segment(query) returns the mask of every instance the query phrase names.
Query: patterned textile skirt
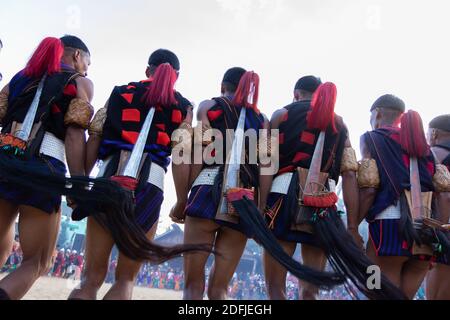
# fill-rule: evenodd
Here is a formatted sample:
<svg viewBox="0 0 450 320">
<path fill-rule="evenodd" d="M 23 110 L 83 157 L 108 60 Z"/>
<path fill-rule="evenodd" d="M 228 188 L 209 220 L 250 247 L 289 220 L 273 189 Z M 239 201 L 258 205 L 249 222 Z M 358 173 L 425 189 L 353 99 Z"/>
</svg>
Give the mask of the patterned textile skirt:
<svg viewBox="0 0 450 320">
<path fill-rule="evenodd" d="M 185 214 L 190 217 L 211 220 L 221 226 L 227 227 L 240 232 L 247 236 L 248 238 L 252 238 L 252 231 L 250 227 L 245 225 L 241 223 L 236 224 L 215 219 L 218 207 L 218 204 L 213 201 L 213 186 L 205 185 L 201 185 L 193 188 L 192 189 L 188 200 L 188 204 L 185 211 Z"/>
<path fill-rule="evenodd" d="M 0 198 L 16 205 L 30 206 L 50 214 L 56 213 L 59 211 L 61 204 L 61 197 L 46 193 L 38 193 L 31 189 L 21 187 L 7 181 L 0 180 Z M 31 159 L 30 162 L 45 162 L 48 169 L 48 174 L 59 174 L 63 176 L 66 174 L 66 167 L 64 163 L 52 157 L 42 155 L 42 156 Z"/>
</svg>

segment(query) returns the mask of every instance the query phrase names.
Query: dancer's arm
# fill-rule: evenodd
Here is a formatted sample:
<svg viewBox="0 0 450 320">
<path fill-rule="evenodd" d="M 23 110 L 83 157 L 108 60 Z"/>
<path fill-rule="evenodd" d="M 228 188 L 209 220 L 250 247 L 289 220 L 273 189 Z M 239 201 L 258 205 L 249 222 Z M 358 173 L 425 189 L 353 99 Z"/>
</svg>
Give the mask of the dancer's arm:
<svg viewBox="0 0 450 320">
<path fill-rule="evenodd" d="M 194 141 L 194 147 L 192 155 L 192 163 L 190 167 L 190 178 L 189 185 L 192 186 L 192 185 L 200 174 L 203 168 L 203 139 L 200 141 Z M 207 115 L 207 112 L 217 103 L 213 100 L 207 100 L 200 103 L 198 108 L 197 115 L 197 127 L 195 130 L 201 131 L 203 127 L 209 127 L 210 125 Z M 202 153 L 196 156 L 195 152 L 200 152 Z M 194 138 L 195 140 L 195 133 Z"/>
<path fill-rule="evenodd" d="M 187 197 L 189 190 L 190 163 L 175 164 L 175 162 L 173 162 L 172 168 L 177 197 L 178 202 L 187 203 Z M 190 126 L 192 125 L 192 107 L 189 107 L 186 119 L 183 121 Z"/>
<path fill-rule="evenodd" d="M 437 215 L 436 219 L 445 225 L 450 223 L 450 192 L 434 192 L 434 196 L 436 200 L 436 207 Z M 435 156 L 438 163 L 442 163 L 442 162 L 448 154 L 447 152 L 442 152 L 445 151 L 438 148 L 433 148 L 433 152 Z"/>
<path fill-rule="evenodd" d="M 106 118 L 106 113 L 109 103 L 109 99 L 103 108 L 102 108 L 96 113 L 89 129 L 89 138 L 87 144 L 86 157 L 85 166 L 86 170 L 86 174 L 89 175 L 94 167 L 98 159 L 98 154 L 102 139 L 103 128 Z"/>
<path fill-rule="evenodd" d="M 7 98 L 9 95 L 9 84 L 8 84 L 4 87 L 3 87 L 1 91 L 0 92 L 0 93 L 5 95 Z"/>
<path fill-rule="evenodd" d="M 377 193 L 376 188 L 360 188 L 359 191 L 359 219 L 358 224 L 360 224 L 366 217 L 375 200 Z M 364 138 L 365 137 L 361 137 L 360 148 L 363 159 L 371 159 L 372 157 L 367 147 Z"/>
<path fill-rule="evenodd" d="M 265 210 L 267 205 L 267 200 L 272 186 L 273 180 L 274 175 L 268 174 L 263 174 L 262 171 L 259 178 L 260 190 L 259 209 L 263 214 Z M 288 111 L 286 109 L 282 109 L 275 112 L 272 117 L 270 123 L 265 124 L 265 129 L 278 130 L 281 120 L 285 115 Z M 267 164 L 261 165 L 261 170 L 269 168 L 273 165 L 272 161 Z M 268 143 L 271 143 L 271 135 L 269 131 L 267 139 Z M 274 151 L 277 146 L 270 146 L 271 152 Z M 271 161 L 274 158 L 271 156 Z M 280 159 L 275 159 L 278 161 Z"/>
<path fill-rule="evenodd" d="M 171 211 L 170 216 L 174 222 L 179 223 L 183 223 L 185 218 L 184 211 L 187 203 L 187 199 L 189 191 L 190 173 L 190 163 L 178 163 L 172 162 L 172 174 L 175 187 L 176 191 L 177 201 L 175 205 Z M 192 107 L 189 107 L 184 123 L 190 126 L 192 125 Z"/>
<path fill-rule="evenodd" d="M 69 171 L 71 175 L 85 175 L 85 165 L 86 145 L 85 128 L 72 122 L 68 126 L 65 141 L 67 161 Z M 76 80 L 77 84 L 77 96 L 76 98 L 90 106 L 93 97 L 94 87 L 92 81 L 83 77 L 81 77 Z M 69 107 L 69 112 L 71 111 Z"/>
<path fill-rule="evenodd" d="M 437 214 L 438 214 L 437 218 L 442 224 L 446 225 L 450 223 L 450 192 L 442 192 L 440 193 L 435 193 L 436 202 L 437 206 Z"/>
<path fill-rule="evenodd" d="M 9 85 L 8 83 L 0 92 L 0 121 L 2 121 L 7 112 L 8 103 L 9 91 Z"/>
<path fill-rule="evenodd" d="M 87 142 L 86 153 L 86 163 L 85 161 L 86 174 L 89 175 L 92 171 L 94 167 L 96 162 L 97 162 L 98 152 L 101 142 L 101 137 L 100 137 L 96 135 L 90 135 L 89 138 Z"/>
<path fill-rule="evenodd" d="M 359 191 L 357 179 L 356 172 L 355 170 L 346 170 L 341 173 L 342 179 L 343 198 L 347 213 L 347 227 L 349 232 L 353 237 L 356 242 L 363 247 L 363 240 L 359 233 Z M 347 140 L 345 144 L 345 148 L 353 148 L 350 141 L 347 137 Z M 357 169 L 356 157 L 354 160 Z"/>
</svg>

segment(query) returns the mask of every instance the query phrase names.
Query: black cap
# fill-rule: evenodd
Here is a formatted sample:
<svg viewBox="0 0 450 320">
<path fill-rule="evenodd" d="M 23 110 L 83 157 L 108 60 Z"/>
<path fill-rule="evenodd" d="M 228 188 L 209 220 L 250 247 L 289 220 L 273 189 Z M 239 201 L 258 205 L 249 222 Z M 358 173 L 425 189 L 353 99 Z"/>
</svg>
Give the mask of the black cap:
<svg viewBox="0 0 450 320">
<path fill-rule="evenodd" d="M 222 82 L 230 83 L 236 87 L 238 87 L 239 84 L 241 79 L 245 73 L 246 71 L 245 69 L 238 67 L 234 67 L 227 70 L 227 72 L 225 74 Z"/>
<path fill-rule="evenodd" d="M 81 50 L 85 52 L 90 54 L 90 52 L 88 48 L 84 42 L 79 38 L 75 36 L 70 35 L 66 35 L 61 38 L 60 39 L 64 46 L 64 47 L 68 47 Z"/>
<path fill-rule="evenodd" d="M 438 129 L 443 131 L 450 132 L 450 115 L 442 115 L 438 117 L 437 117 L 430 122 L 429 127 L 432 129 Z"/>
<path fill-rule="evenodd" d="M 322 83 L 321 79 L 317 77 L 313 76 L 306 76 L 301 78 L 297 81 L 297 82 L 295 86 L 295 90 L 300 90 L 312 93 L 316 93 L 315 92 Z"/>
<path fill-rule="evenodd" d="M 373 105 L 372 106 L 370 111 L 372 111 L 378 108 L 381 109 L 390 109 L 398 111 L 402 113 L 406 112 L 406 106 L 404 101 L 396 96 L 391 94 L 386 94 L 377 99 Z"/>
<path fill-rule="evenodd" d="M 175 70 L 179 71 L 180 69 L 180 63 L 178 57 L 172 52 L 166 49 L 159 49 L 154 52 L 151 55 L 148 61 L 148 66 L 152 65 L 157 67 L 162 64 L 167 63 L 169 63 Z"/>
</svg>

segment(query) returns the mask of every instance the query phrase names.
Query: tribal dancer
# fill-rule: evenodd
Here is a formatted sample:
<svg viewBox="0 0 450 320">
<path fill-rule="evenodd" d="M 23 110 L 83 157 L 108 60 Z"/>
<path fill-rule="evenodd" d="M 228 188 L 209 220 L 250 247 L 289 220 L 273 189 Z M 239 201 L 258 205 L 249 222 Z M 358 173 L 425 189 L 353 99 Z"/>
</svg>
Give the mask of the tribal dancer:
<svg viewBox="0 0 450 320">
<path fill-rule="evenodd" d="M 146 73 L 147 79 L 139 82 L 133 82 L 127 85 L 115 87 L 105 107 L 98 111 L 89 130 L 90 136 L 87 149 L 86 171 L 90 172 L 98 158 L 104 162 L 98 177 L 110 178 L 132 191 L 136 201 L 135 220 L 148 239 L 153 239 L 155 235 L 161 207 L 163 201 L 164 177 L 169 165 L 173 147 L 186 153 L 190 156 L 192 126 L 192 107 L 190 102 L 173 89 L 180 70 L 180 63 L 176 55 L 169 50 L 159 49 L 150 56 Z M 86 267 L 81 288 L 72 292 L 70 299 L 96 299 L 98 290 L 103 283 L 107 273 L 110 255 L 114 244 L 124 235 L 111 232 L 103 228 L 97 217 L 89 217 L 88 222 L 86 248 Z M 120 252 L 116 272 L 115 283 L 103 299 L 122 300 L 131 300 L 136 278 L 142 264 L 141 259 L 135 259 Z M 186 194 L 188 190 L 189 172 L 189 163 L 174 163 L 172 167 L 177 194 Z M 171 248 L 164 248 L 154 245 L 153 249 L 156 253 L 152 262 L 160 262 L 179 255 L 190 246 L 179 246 Z M 176 138 L 175 132 L 185 134 L 182 141 Z"/>
<path fill-rule="evenodd" d="M 440 203 L 435 204 L 439 180 L 433 155 L 428 146 L 419 114 L 413 111 L 405 112 L 405 103 L 400 99 L 392 95 L 386 95 L 379 98 L 372 107 L 371 123 L 373 130 L 363 135 L 361 139 L 361 152 L 363 157 L 358 176 L 360 188 L 360 220 L 366 218 L 369 223 L 370 240 L 367 246 L 367 253 L 389 279 L 402 290 L 407 298 L 413 299 L 428 272 L 431 260 L 436 251 L 447 252 L 448 243 L 439 221 L 433 220 Z"/>
<path fill-rule="evenodd" d="M 46 175 L 58 174 L 64 177 L 66 173 L 65 160 L 67 156 L 69 170 L 71 175 L 84 175 L 85 140 L 84 135 L 85 129 L 89 124 L 93 111 L 90 103 L 93 93 L 93 83 L 85 77 L 90 63 L 90 54 L 85 44 L 78 37 L 66 36 L 61 39 L 47 38 L 42 41 L 32 56 L 24 70 L 20 71 L 0 93 L 0 117 L 2 121 L 2 133 L 0 139 L 2 162 L 13 163 L 8 159 L 3 159 L 10 150 L 16 154 L 25 148 L 14 148 L 25 144 L 30 141 L 26 149 L 27 155 L 24 164 L 29 167 L 41 165 L 45 168 L 40 179 L 45 180 Z M 20 215 L 19 224 L 20 244 L 23 251 L 23 261 L 18 269 L 0 281 L 0 299 L 19 299 L 23 297 L 38 278 L 48 272 L 55 247 L 59 228 L 61 196 L 46 193 L 38 188 L 26 188 L 21 184 L 15 184 L 2 178 L 0 185 L 0 262 L 2 266 L 10 251 L 14 235 L 16 217 Z M 32 101 L 38 110 L 29 118 Z M 19 179 L 28 179 L 28 175 L 19 173 Z M 2 169 L 1 176 L 12 173 Z"/>
<path fill-rule="evenodd" d="M 251 221 L 236 211 L 234 201 L 245 197 L 256 207 L 260 182 L 260 173 L 266 166 L 261 163 L 261 152 L 265 147 L 267 156 L 271 153 L 264 141 L 268 141 L 268 134 L 269 122 L 257 107 L 259 88 L 259 76 L 253 72 L 246 72 L 240 68 L 232 68 L 226 72 L 222 84 L 222 96 L 202 103 L 199 108 L 198 117 L 200 124 L 196 130 L 195 144 L 202 150 L 205 157 L 201 163 L 194 162 L 191 173 L 192 187 L 185 213 L 185 243 L 212 243 L 217 253 L 208 283 L 208 298 L 215 300 L 226 299 L 228 286 L 241 257 L 248 239 L 259 234 L 265 237 L 256 237 L 266 247 L 270 247 L 273 255 L 298 276 L 307 279 L 315 279 L 319 283 L 338 283 L 343 279 L 335 279 L 334 274 L 324 274 L 305 269 L 285 254 L 281 248 L 271 244 L 275 241 L 266 236 L 269 232 L 264 233 L 266 227 L 262 215 L 255 221 Z M 205 276 L 204 271 L 208 256 L 202 252 L 185 257 L 185 282 L 184 299 L 202 299 L 205 288 Z M 174 216 L 180 218 L 176 210 Z M 234 140 L 231 132 L 235 133 Z M 249 137 L 249 144 L 245 138 Z M 259 229 L 264 231 L 255 233 Z M 225 146 L 231 146 L 231 150 Z M 226 149 L 226 153 L 221 152 Z"/>
<path fill-rule="evenodd" d="M 445 166 L 447 168 L 440 167 L 443 173 L 443 177 L 442 181 L 449 181 L 448 170 L 450 170 L 450 115 L 442 115 L 432 120 L 429 126 L 428 139 L 437 162 Z M 450 300 L 450 255 L 438 255 L 435 267 L 428 273 L 426 284 L 426 295 L 428 300 Z M 438 220 L 445 225 L 450 223 L 450 202 L 449 197 L 450 185 L 444 183 L 439 190 L 442 191 L 436 194 L 439 199 Z M 444 179 L 445 175 L 447 175 L 447 179 Z"/>
<path fill-rule="evenodd" d="M 223 149 L 209 149 L 210 157 L 210 165 L 194 163 L 191 173 L 191 181 L 195 178 L 185 212 L 185 237 L 184 242 L 188 244 L 207 243 L 213 244 L 219 255 L 216 255 L 209 279 L 208 292 L 209 299 L 214 300 L 226 299 L 228 286 L 238 264 L 251 232 L 237 222 L 236 217 L 221 214 L 219 208 L 220 195 L 222 191 L 218 179 L 222 179 L 224 170 L 224 164 L 229 155 L 218 151 Z M 215 144 L 224 143 L 220 147 L 225 147 L 226 139 L 230 139 L 227 135 L 227 129 L 234 130 L 237 126 L 244 100 L 248 98 L 249 92 L 247 86 L 253 81 L 253 100 L 247 111 L 245 118 L 245 130 L 252 129 L 256 130 L 263 129 L 268 122 L 257 108 L 259 80 L 258 74 L 251 72 L 247 72 L 241 68 L 232 68 L 226 72 L 222 84 L 222 96 L 202 102 L 199 107 L 198 114 L 200 137 L 195 139 L 195 143 L 203 144 L 208 149 L 207 145 L 212 143 L 212 139 L 207 139 L 207 130 L 212 129 L 220 130 L 222 139 L 215 141 Z M 184 299 L 191 300 L 202 300 L 205 288 L 205 266 L 209 255 L 205 253 L 197 253 L 185 257 L 184 265 L 185 279 Z M 257 187 L 257 165 L 244 166 L 245 185 L 250 188 Z M 174 210 L 175 217 L 180 217 L 179 209 Z"/>
<path fill-rule="evenodd" d="M 368 290 L 367 285 L 367 268 L 372 264 L 362 251 L 362 240 L 357 230 L 358 206 L 358 189 L 356 177 L 358 166 L 355 153 L 351 146 L 347 129 L 342 119 L 334 113 L 337 90 L 333 83 L 321 84 L 320 80 L 310 75 L 299 80 L 295 89 L 295 102 L 275 113 L 271 122 L 272 129 L 279 129 L 280 157 L 280 169 L 273 182 L 268 179 L 265 183 L 266 194 L 262 194 L 262 200 L 267 199 L 266 218 L 274 234 L 286 252 L 292 257 L 298 243 L 302 243 L 302 256 L 304 265 L 322 272 L 326 266 L 327 258 L 336 273 L 350 281 L 346 288 L 356 297 L 355 287 L 369 298 L 376 299 L 402 298 L 402 294 L 383 277 L 381 290 Z M 265 253 L 265 270 L 268 293 L 271 299 L 286 299 L 286 270 L 270 256 Z M 348 233 L 341 219 L 341 212 L 337 210 L 338 197 L 335 192 L 335 187 L 341 175 L 343 180 L 343 191 L 348 220 Z M 319 288 L 314 283 L 301 281 L 301 299 L 316 299 Z"/>
</svg>

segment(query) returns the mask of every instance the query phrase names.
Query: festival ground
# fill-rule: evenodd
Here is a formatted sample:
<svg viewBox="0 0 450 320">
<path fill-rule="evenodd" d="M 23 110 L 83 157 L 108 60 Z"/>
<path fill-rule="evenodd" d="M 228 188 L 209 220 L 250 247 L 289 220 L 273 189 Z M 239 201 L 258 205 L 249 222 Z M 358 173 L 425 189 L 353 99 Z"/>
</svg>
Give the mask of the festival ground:
<svg viewBox="0 0 450 320">
<path fill-rule="evenodd" d="M 66 300 L 70 293 L 74 285 L 73 281 L 65 279 L 45 277 L 41 277 L 35 284 L 24 298 L 24 300 Z M 133 300 L 181 300 L 182 296 L 182 292 L 178 292 L 170 290 L 151 289 L 136 287 L 133 296 Z M 111 286 L 112 285 L 106 284 L 102 286 L 102 287 L 99 293 L 99 298 L 103 297 Z M 7 275 L 5 274 L 0 274 L 0 280 Z"/>
</svg>

